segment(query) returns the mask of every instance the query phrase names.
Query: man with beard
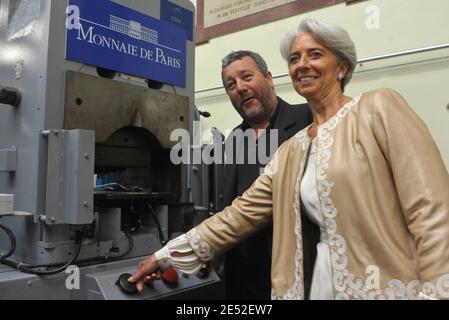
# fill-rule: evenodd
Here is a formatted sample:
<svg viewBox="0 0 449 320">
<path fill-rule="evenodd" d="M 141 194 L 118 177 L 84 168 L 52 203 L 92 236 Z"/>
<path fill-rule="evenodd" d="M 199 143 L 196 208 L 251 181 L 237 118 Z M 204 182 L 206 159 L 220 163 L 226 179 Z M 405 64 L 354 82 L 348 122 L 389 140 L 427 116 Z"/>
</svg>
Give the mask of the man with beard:
<svg viewBox="0 0 449 320">
<path fill-rule="evenodd" d="M 236 51 L 225 56 L 222 61 L 222 78 L 225 89 L 234 107 L 243 119 L 242 123 L 235 128 L 225 143 L 226 155 L 226 160 L 224 168 L 224 181 L 223 206 L 228 206 L 237 197 L 242 195 L 245 190 L 249 188 L 259 175 L 273 154 L 277 147 L 313 121 L 307 104 L 297 105 L 290 105 L 277 96 L 275 91 L 272 77 L 263 58 L 257 53 L 250 51 Z M 227 299 L 271 299 L 271 284 L 270 280 L 271 260 L 272 225 L 255 234 L 227 253 L 225 260 L 225 272 L 226 294 Z M 276 129 L 278 134 L 272 135 Z"/>
</svg>

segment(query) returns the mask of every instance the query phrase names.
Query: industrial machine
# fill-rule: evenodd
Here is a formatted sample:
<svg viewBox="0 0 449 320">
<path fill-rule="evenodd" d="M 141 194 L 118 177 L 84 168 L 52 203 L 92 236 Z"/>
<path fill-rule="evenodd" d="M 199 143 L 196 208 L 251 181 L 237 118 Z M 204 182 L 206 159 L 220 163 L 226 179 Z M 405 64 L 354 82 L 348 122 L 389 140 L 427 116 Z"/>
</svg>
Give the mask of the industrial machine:
<svg viewBox="0 0 449 320">
<path fill-rule="evenodd" d="M 142 294 L 136 294 L 126 281 L 126 276 L 136 270 L 138 262 L 161 247 L 170 239 L 186 231 L 209 215 L 211 200 L 209 192 L 211 184 L 207 166 L 185 162 L 178 164 L 172 157 L 182 157 L 186 149 L 173 149 L 178 143 L 177 131 L 192 133 L 200 112 L 194 108 L 194 6 L 187 0 L 2 0 L 0 11 L 0 194 L 0 299 L 222 299 L 222 283 L 212 268 L 203 269 L 198 275 L 179 275 L 169 281 L 157 281 L 148 285 Z M 200 152 L 189 145 L 188 153 Z"/>
</svg>

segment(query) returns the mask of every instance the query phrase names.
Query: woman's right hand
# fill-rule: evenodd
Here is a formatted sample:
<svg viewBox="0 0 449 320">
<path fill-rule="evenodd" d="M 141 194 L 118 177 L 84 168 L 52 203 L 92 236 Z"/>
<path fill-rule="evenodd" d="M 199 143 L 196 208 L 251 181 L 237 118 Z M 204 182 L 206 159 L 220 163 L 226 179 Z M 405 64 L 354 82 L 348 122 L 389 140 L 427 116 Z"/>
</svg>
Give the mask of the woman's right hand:
<svg viewBox="0 0 449 320">
<path fill-rule="evenodd" d="M 130 282 L 136 283 L 136 287 L 138 292 L 142 292 L 144 288 L 143 285 L 144 282 L 150 282 L 154 280 L 161 280 L 161 272 L 156 258 L 153 254 L 144 260 L 140 261 L 138 265 L 138 270 L 127 280 Z"/>
</svg>

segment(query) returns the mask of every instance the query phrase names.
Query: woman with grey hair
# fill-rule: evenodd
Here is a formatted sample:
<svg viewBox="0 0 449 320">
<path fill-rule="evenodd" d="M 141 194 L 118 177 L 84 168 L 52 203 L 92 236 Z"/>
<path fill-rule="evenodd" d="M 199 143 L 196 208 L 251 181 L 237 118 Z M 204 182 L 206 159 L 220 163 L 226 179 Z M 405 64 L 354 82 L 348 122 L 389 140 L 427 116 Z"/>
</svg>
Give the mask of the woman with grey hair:
<svg viewBox="0 0 449 320">
<path fill-rule="evenodd" d="M 288 32 L 281 41 L 280 48 L 282 57 L 288 62 L 291 57 L 291 51 L 293 43 L 297 36 L 301 33 L 309 33 L 314 36 L 315 39 L 334 53 L 338 62 L 346 61 L 348 70 L 342 76 L 340 80 L 342 92 L 344 92 L 344 88 L 352 78 L 352 75 L 356 66 L 357 60 L 355 47 L 348 33 L 343 29 L 339 27 L 315 20 L 309 19 L 305 19 L 300 24 L 297 30 Z"/>
<path fill-rule="evenodd" d="M 306 99 L 314 117 L 314 122 L 282 145 L 263 173 L 244 194 L 222 211 L 207 220 L 142 262 L 130 281 L 138 281 L 137 286 L 141 290 L 141 280 L 161 277 L 156 270 L 170 265 L 186 272 L 194 272 L 203 264 L 273 220 L 272 299 L 396 299 L 449 298 L 449 176 L 438 150 L 427 128 L 399 94 L 391 89 L 381 89 L 367 92 L 353 98 L 342 93 L 351 78 L 356 62 L 354 45 L 347 32 L 339 27 L 315 20 L 302 21 L 298 29 L 287 34 L 281 44 L 281 52 L 288 65 L 294 89 Z M 320 227 L 320 239 L 313 268 L 310 293 L 305 288 L 305 267 L 310 261 L 306 253 L 307 232 L 305 215 Z"/>
</svg>

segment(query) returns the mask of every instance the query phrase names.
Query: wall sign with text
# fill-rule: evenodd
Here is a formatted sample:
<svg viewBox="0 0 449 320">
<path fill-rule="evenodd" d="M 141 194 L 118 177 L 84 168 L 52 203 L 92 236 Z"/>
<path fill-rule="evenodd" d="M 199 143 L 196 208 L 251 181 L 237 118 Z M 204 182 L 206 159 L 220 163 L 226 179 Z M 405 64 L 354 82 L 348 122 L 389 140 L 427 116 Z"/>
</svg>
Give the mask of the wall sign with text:
<svg viewBox="0 0 449 320">
<path fill-rule="evenodd" d="M 210 39 L 219 36 L 259 25 L 327 6 L 344 2 L 346 0 L 197 0 L 197 34 L 196 43 L 198 44 L 206 42 Z"/>
</svg>

